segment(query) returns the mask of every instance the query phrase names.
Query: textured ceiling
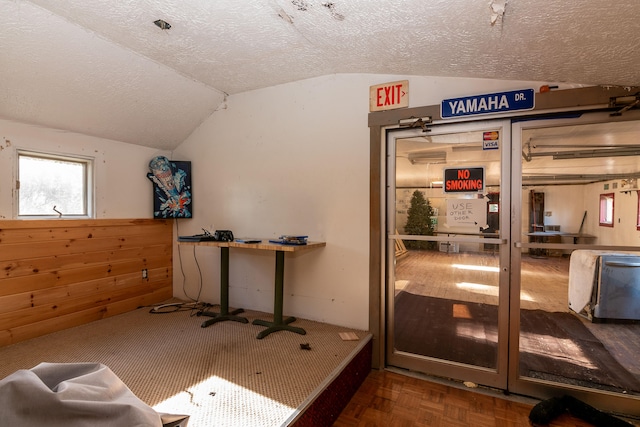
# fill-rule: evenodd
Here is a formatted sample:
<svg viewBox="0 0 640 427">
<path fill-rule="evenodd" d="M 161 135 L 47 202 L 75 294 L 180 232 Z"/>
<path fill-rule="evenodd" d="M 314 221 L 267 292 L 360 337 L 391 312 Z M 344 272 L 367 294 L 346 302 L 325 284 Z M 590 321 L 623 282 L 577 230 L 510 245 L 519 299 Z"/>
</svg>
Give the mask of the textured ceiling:
<svg viewBox="0 0 640 427">
<path fill-rule="evenodd" d="M 219 106 L 225 95 L 333 73 L 368 73 L 489 78 L 593 84 L 640 85 L 640 1 L 632 0 L 609 2 L 598 0 L 333 0 L 178 0 L 0 0 L 0 116 L 7 118 L 163 149 L 173 149 Z M 158 18 L 170 23 L 172 28 L 163 30 L 152 24 Z"/>
</svg>

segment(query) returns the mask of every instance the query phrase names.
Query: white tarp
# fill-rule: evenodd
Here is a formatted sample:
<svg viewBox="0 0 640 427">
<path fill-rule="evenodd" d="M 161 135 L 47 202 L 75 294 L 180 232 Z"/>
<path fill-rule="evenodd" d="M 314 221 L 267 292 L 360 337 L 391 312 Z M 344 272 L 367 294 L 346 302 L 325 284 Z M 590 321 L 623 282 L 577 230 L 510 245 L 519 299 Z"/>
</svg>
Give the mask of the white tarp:
<svg viewBox="0 0 640 427">
<path fill-rule="evenodd" d="M 105 365 L 94 363 L 42 363 L 29 370 L 18 370 L 0 381 L 0 419 L 3 426 L 20 427 L 46 426 L 51 427 L 113 427 L 162 426 L 161 416 L 133 394 L 123 382 Z"/>
</svg>

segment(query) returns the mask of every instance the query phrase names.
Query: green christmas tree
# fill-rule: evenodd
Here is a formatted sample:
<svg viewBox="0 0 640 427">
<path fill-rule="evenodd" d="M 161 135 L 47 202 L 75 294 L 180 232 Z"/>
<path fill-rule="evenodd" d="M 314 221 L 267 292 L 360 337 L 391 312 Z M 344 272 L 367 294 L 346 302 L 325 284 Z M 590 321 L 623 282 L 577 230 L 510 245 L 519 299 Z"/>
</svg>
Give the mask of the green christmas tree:
<svg viewBox="0 0 640 427">
<path fill-rule="evenodd" d="M 434 225 L 430 219 L 434 215 L 434 211 L 429 202 L 424 196 L 421 191 L 417 190 L 412 195 L 410 208 L 408 210 L 408 216 L 405 228 L 405 234 L 412 235 L 434 235 Z M 418 241 L 405 241 L 405 246 L 411 249 L 436 249 L 436 242 Z"/>
</svg>

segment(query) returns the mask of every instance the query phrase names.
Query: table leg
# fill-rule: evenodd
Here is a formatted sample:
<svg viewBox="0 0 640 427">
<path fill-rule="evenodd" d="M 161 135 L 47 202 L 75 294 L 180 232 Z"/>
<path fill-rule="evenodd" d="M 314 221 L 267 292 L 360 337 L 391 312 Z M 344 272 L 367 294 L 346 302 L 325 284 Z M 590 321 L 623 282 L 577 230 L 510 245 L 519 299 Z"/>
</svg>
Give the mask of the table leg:
<svg viewBox="0 0 640 427">
<path fill-rule="evenodd" d="M 245 311 L 241 308 L 229 312 L 229 247 L 221 247 L 220 278 L 220 312 L 218 313 L 207 311 L 202 312 L 201 315 L 210 317 L 212 318 L 205 321 L 201 324 L 202 329 L 214 323 L 225 321 L 235 321 L 243 323 L 248 323 L 248 319 L 236 315 Z"/>
<path fill-rule="evenodd" d="M 252 322 L 252 324 L 256 325 L 264 326 L 268 328 L 258 334 L 257 339 L 261 339 L 274 332 L 284 330 L 294 332 L 303 335 L 307 332 L 301 328 L 288 325 L 295 321 L 295 317 L 290 317 L 283 320 L 283 302 L 284 268 L 284 251 L 276 251 L 275 285 L 275 290 L 273 322 L 257 319 Z"/>
</svg>

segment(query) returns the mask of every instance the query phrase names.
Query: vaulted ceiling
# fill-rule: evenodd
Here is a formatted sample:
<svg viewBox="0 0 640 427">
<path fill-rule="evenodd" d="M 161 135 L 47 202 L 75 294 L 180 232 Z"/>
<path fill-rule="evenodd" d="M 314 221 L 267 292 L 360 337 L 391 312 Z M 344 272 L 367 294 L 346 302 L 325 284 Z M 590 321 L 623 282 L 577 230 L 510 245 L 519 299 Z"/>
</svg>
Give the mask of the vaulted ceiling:
<svg viewBox="0 0 640 427">
<path fill-rule="evenodd" d="M 367 73 L 488 78 L 628 86 L 640 84 L 640 2 L 636 0 L 605 1 L 595 0 L 323 0 L 0 0 L 0 117 L 163 149 L 174 149 L 231 94 L 334 73 Z M 171 26 L 153 24 L 160 18 Z"/>
</svg>

